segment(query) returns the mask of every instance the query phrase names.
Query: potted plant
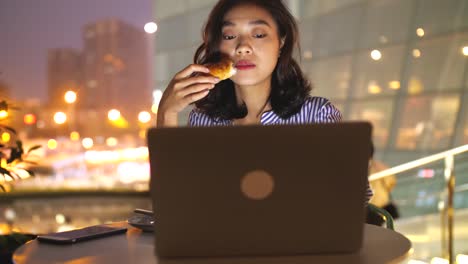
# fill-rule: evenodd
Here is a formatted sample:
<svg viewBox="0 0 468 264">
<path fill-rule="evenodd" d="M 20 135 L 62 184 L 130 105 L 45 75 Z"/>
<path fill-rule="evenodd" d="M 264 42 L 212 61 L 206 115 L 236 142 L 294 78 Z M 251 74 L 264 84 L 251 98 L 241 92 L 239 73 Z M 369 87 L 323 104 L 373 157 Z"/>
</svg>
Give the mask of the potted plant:
<svg viewBox="0 0 468 264">
<path fill-rule="evenodd" d="M 30 148 L 26 151 L 24 150 L 22 141 L 17 136 L 17 131 L 4 123 L 8 116 L 9 109 L 16 109 L 9 106 L 5 100 L 0 101 L 0 185 L 0 192 L 7 192 L 11 190 L 10 182 L 23 179 L 24 177 L 34 176 L 33 171 L 27 169 L 27 164 L 32 162 L 27 160 L 27 156 L 34 150 L 41 147 L 37 145 Z M 6 235 L 0 235 L 0 263 L 11 263 L 11 255 L 17 247 L 34 238 L 35 238 L 35 235 L 13 232 Z"/>
</svg>

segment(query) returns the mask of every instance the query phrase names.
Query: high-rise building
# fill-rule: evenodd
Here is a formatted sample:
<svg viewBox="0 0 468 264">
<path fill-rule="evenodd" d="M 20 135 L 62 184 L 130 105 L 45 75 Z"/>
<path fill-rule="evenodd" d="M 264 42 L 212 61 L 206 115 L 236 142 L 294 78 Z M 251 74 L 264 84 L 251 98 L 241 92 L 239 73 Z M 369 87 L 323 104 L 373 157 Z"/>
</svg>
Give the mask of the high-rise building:
<svg viewBox="0 0 468 264">
<path fill-rule="evenodd" d="M 6 82 L 5 82 L 0 79 L 0 101 L 3 100 L 8 99 L 10 96 L 10 89 Z"/>
<path fill-rule="evenodd" d="M 48 102 L 50 107 L 55 108 L 61 108 L 65 107 L 66 103 L 64 99 L 65 94 L 69 89 L 79 93 L 82 85 L 82 73 L 81 52 L 75 49 L 67 48 L 59 48 L 57 49 L 52 49 L 48 51 L 48 96 L 49 94 Z"/>
<path fill-rule="evenodd" d="M 83 29 L 84 47 L 84 90 L 81 96 L 85 107 L 101 114 L 113 108 L 118 109 L 130 123 L 134 123 L 139 111 L 150 109 L 151 105 L 151 97 L 148 62 L 148 38 L 143 30 L 116 19 L 108 19 L 85 25 Z"/>
</svg>

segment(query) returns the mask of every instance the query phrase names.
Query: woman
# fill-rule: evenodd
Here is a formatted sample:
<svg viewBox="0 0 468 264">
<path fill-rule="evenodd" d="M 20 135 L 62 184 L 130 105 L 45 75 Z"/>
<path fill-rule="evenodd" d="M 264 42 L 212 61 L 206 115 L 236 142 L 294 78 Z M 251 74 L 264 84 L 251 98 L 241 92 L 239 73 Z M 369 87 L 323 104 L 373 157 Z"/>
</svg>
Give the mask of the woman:
<svg viewBox="0 0 468 264">
<path fill-rule="evenodd" d="M 281 0 L 220 0 L 212 10 L 203 31 L 203 42 L 196 52 L 194 59 L 195 63 L 176 74 L 166 89 L 160 102 L 157 127 L 178 126 L 178 113 L 194 102 L 196 106 L 189 115 L 189 126 L 237 125 L 260 124 L 266 125 L 277 124 L 293 124 L 339 122 L 342 117 L 340 112 L 325 98 L 310 96 L 311 87 L 292 55 L 294 48 L 298 43 L 298 28 L 295 20 Z M 237 70 L 236 74 L 229 79 L 222 81 L 206 74 L 210 71 L 203 65 L 216 59 L 221 54 L 231 58 Z M 368 189 L 368 199 L 373 193 Z"/>
</svg>

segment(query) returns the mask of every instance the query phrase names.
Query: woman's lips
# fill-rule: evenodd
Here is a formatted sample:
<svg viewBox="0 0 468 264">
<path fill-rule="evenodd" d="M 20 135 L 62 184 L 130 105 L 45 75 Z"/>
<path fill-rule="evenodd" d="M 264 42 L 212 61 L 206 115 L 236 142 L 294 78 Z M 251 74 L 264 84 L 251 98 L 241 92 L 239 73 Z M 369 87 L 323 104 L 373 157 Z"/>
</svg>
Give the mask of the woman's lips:
<svg viewBox="0 0 468 264">
<path fill-rule="evenodd" d="M 238 61 L 235 65 L 235 69 L 236 68 L 239 70 L 246 70 L 251 69 L 256 67 L 257 66 L 253 63 L 249 61 L 245 60 L 240 60 L 242 61 Z"/>
</svg>

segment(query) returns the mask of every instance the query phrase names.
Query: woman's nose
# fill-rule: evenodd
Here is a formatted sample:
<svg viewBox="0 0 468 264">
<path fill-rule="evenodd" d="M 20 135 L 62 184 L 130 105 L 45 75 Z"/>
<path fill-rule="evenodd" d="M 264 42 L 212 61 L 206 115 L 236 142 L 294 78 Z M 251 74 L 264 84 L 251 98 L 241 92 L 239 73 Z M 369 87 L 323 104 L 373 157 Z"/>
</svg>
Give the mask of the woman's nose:
<svg viewBox="0 0 468 264">
<path fill-rule="evenodd" d="M 241 41 L 237 47 L 236 49 L 236 53 L 237 55 L 250 54 L 252 53 L 252 50 L 250 46 L 247 42 L 243 41 Z"/>
</svg>

